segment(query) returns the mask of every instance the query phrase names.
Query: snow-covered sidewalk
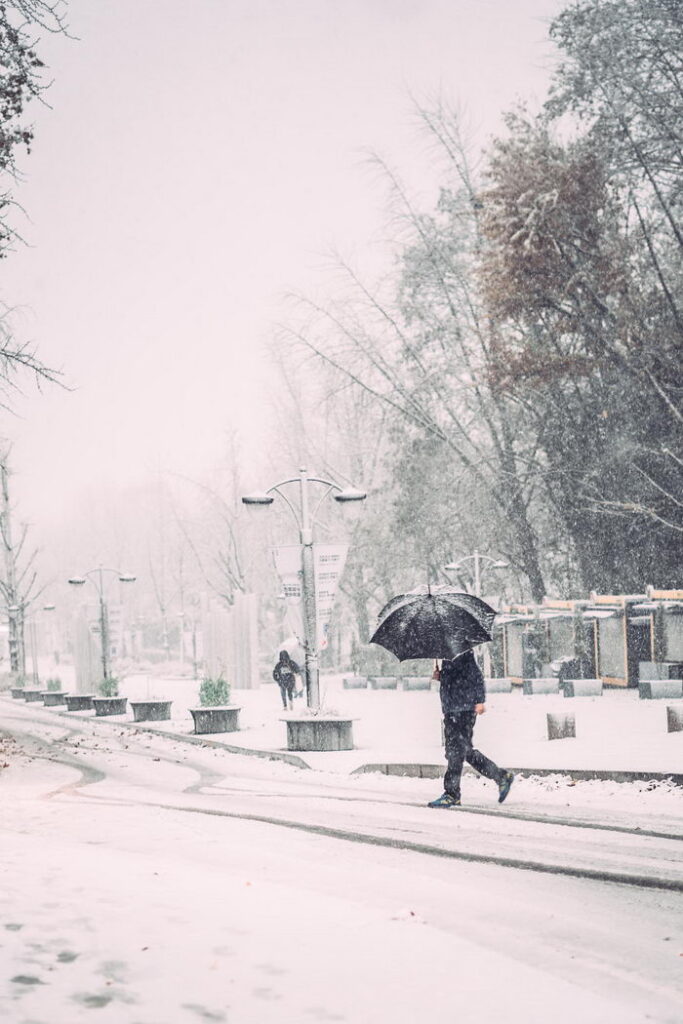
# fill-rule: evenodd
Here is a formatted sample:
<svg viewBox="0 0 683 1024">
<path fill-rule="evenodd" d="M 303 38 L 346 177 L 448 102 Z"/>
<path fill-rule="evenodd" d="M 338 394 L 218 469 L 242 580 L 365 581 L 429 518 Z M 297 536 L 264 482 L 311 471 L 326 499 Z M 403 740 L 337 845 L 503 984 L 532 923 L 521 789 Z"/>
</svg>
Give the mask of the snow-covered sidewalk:
<svg viewBox="0 0 683 1024">
<path fill-rule="evenodd" d="M 584 770 L 681 775 L 683 771 L 683 733 L 667 733 L 666 705 L 683 705 L 683 701 L 639 699 L 637 691 L 605 691 L 602 697 L 523 696 L 517 688 L 510 694 L 492 694 L 487 701 L 487 712 L 479 718 L 475 734 L 477 747 L 500 764 L 518 769 Z M 335 752 L 307 752 L 300 755 L 311 768 L 348 774 L 366 765 L 406 764 L 439 766 L 444 764 L 438 692 L 431 691 L 343 690 L 342 676 L 324 676 L 321 680 L 321 694 L 325 708 L 353 720 L 354 750 Z M 247 750 L 286 752 L 287 740 L 278 688 L 273 683 L 256 690 L 233 690 L 231 702 L 241 707 L 240 731 L 206 737 Z M 165 679 L 142 675 L 125 678 L 120 692 L 131 700 L 155 699 L 173 700 L 171 721 L 148 724 L 152 728 L 181 735 L 192 734 L 193 722 L 188 709 L 198 705 L 198 682 L 186 679 Z M 576 721 L 576 739 L 547 740 L 546 713 L 573 711 Z"/>
</svg>

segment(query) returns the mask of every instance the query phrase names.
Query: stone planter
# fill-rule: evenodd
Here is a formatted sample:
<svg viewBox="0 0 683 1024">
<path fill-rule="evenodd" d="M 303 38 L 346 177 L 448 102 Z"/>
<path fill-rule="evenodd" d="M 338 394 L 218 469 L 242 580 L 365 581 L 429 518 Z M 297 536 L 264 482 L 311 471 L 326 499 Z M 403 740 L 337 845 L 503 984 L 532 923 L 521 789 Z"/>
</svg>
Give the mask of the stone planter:
<svg viewBox="0 0 683 1024">
<path fill-rule="evenodd" d="M 67 711 L 72 711 L 93 710 L 94 704 L 93 706 L 94 695 L 88 694 L 75 694 L 73 695 L 66 695 L 65 699 L 66 703 Z"/>
<path fill-rule="evenodd" d="M 63 705 L 66 703 L 66 693 L 55 691 L 47 691 L 43 693 L 43 705 L 49 707 Z"/>
<path fill-rule="evenodd" d="M 225 706 L 203 707 L 190 709 L 194 722 L 194 734 L 219 733 L 239 731 L 239 718 L 240 706 Z"/>
<path fill-rule="evenodd" d="M 41 690 L 33 689 L 23 689 L 23 696 L 26 702 L 42 702 L 43 695 L 45 691 Z"/>
<path fill-rule="evenodd" d="M 369 683 L 371 688 L 375 690 L 382 689 L 397 689 L 398 683 L 397 677 L 369 677 Z"/>
<path fill-rule="evenodd" d="M 299 751 L 337 751 L 354 749 L 352 727 L 353 719 L 347 718 L 316 716 L 309 716 L 297 718 L 283 718 L 287 725 L 287 744 L 288 750 Z"/>
<path fill-rule="evenodd" d="M 163 721 L 170 720 L 171 716 L 171 709 L 172 701 L 143 700 L 145 701 L 130 701 L 130 705 L 133 712 L 134 722 L 155 721 Z"/>
<path fill-rule="evenodd" d="M 13 699 L 24 699 L 25 693 L 24 688 L 11 688 L 10 692 Z"/>
<path fill-rule="evenodd" d="M 97 717 L 105 717 L 125 714 L 127 709 L 127 698 L 123 697 L 93 697 L 92 702 Z"/>
</svg>

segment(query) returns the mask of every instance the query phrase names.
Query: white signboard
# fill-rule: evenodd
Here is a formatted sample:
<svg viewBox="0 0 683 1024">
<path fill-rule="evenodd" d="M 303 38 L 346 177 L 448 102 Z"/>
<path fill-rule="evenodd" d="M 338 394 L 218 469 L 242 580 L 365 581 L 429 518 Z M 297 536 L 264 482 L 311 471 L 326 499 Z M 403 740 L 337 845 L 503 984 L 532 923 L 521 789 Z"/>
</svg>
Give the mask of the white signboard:
<svg viewBox="0 0 683 1024">
<path fill-rule="evenodd" d="M 328 631 L 339 582 L 344 568 L 348 550 L 348 544 L 315 544 L 314 549 L 314 565 L 317 617 L 317 640 L 319 649 L 326 649 L 328 642 Z"/>
<path fill-rule="evenodd" d="M 330 621 L 340 577 L 343 571 L 348 551 L 348 544 L 313 544 L 317 623 L 316 635 L 319 650 L 325 648 L 328 642 L 327 635 Z M 289 626 L 296 635 L 303 637 L 302 579 L 303 581 L 301 545 L 289 545 L 274 548 L 275 568 L 282 582 Z"/>
<path fill-rule="evenodd" d="M 304 633 L 303 622 L 301 545 L 288 545 L 273 549 L 273 553 L 276 570 L 281 580 L 285 602 L 288 626 L 294 634 L 303 638 Z"/>
</svg>

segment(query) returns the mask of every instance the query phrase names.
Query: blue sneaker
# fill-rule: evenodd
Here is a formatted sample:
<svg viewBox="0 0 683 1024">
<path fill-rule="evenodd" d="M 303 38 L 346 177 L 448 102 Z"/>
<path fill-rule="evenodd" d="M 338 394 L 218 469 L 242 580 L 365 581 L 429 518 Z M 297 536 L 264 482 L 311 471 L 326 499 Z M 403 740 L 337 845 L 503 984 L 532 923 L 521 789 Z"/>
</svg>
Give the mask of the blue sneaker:
<svg viewBox="0 0 683 1024">
<path fill-rule="evenodd" d="M 461 801 L 444 792 L 440 797 L 428 803 L 427 807 L 434 808 L 442 808 L 446 809 L 461 806 Z"/>
<path fill-rule="evenodd" d="M 514 775 L 511 771 L 506 771 L 503 776 L 502 780 L 498 783 L 499 789 L 499 795 L 498 802 L 503 803 L 510 791 L 514 779 Z"/>
</svg>

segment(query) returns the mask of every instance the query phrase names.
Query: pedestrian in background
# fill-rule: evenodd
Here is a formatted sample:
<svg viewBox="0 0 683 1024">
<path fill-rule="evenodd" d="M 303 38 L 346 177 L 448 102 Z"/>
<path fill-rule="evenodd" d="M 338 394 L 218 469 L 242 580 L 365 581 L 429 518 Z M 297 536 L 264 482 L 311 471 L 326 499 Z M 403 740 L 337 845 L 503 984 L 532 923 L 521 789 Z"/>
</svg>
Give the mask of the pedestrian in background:
<svg viewBox="0 0 683 1024">
<path fill-rule="evenodd" d="M 279 655 L 279 659 L 273 670 L 273 677 L 279 686 L 283 707 L 285 710 L 293 708 L 293 701 L 296 691 L 296 677 L 301 674 L 301 669 L 297 663 L 292 660 L 286 650 L 282 650 Z"/>
<path fill-rule="evenodd" d="M 461 806 L 461 776 L 465 760 L 482 775 L 495 781 L 498 786 L 500 804 L 506 799 L 514 778 L 513 773 L 500 768 L 483 754 L 473 747 L 473 733 L 477 716 L 485 712 L 485 688 L 484 679 L 472 652 L 468 651 L 453 660 L 443 660 L 440 670 L 437 663 L 433 677 L 440 680 L 440 695 L 444 726 L 447 769 L 444 778 L 444 794 L 427 805 L 433 808 L 448 808 Z"/>
</svg>

